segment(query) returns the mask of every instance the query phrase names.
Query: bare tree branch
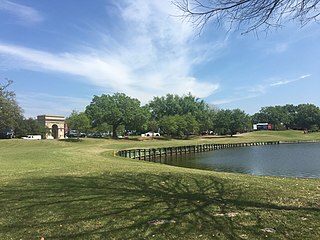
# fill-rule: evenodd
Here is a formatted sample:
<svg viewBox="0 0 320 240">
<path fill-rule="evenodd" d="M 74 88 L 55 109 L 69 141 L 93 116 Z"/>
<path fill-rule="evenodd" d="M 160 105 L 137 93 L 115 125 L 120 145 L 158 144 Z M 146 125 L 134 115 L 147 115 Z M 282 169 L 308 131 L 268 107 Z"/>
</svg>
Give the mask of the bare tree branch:
<svg viewBox="0 0 320 240">
<path fill-rule="evenodd" d="M 181 11 L 180 17 L 194 24 L 201 32 L 208 22 L 212 21 L 220 26 L 229 26 L 232 30 L 234 23 L 238 29 L 245 27 L 244 33 L 246 33 L 260 29 L 267 30 L 271 27 L 279 27 L 284 23 L 289 21 L 298 20 L 302 26 L 309 23 L 311 20 L 317 22 L 320 15 L 319 6 L 320 0 L 173 0 L 173 4 Z"/>
</svg>

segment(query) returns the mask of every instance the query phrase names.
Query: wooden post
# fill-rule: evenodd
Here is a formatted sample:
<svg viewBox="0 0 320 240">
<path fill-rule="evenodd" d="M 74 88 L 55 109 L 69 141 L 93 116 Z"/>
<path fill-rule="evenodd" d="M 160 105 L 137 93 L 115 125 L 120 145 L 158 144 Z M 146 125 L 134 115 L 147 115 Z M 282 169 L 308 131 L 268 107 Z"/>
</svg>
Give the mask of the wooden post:
<svg viewBox="0 0 320 240">
<path fill-rule="evenodd" d="M 153 161 L 155 162 L 157 154 L 156 149 L 153 149 Z"/>
</svg>

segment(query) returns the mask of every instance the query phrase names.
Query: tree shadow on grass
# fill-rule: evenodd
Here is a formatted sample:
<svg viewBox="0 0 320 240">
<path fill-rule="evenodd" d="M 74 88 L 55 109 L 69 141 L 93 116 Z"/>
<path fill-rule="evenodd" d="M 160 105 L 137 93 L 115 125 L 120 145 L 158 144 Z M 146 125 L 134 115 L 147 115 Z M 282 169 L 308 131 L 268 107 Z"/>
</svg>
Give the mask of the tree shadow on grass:
<svg viewBox="0 0 320 240">
<path fill-rule="evenodd" d="M 63 139 L 59 139 L 59 141 L 66 142 L 82 142 L 83 140 L 84 139 L 76 138 L 67 138 Z"/>
<path fill-rule="evenodd" d="M 131 173 L 111 174 L 106 173 L 101 175 L 79 177 L 73 176 L 49 177 L 28 179 L 2 188 L 0 192 L 1 196 L 0 238 L 27 239 L 36 239 L 42 236 L 46 239 L 196 239 L 261 239 L 268 235 L 273 239 L 286 239 L 297 234 L 295 227 L 290 225 L 282 226 L 276 218 L 283 216 L 288 219 L 297 215 L 307 215 L 316 219 L 320 214 L 319 208 L 312 207 L 282 206 L 270 203 L 264 200 L 259 200 L 259 196 L 249 196 L 247 192 L 231 182 L 214 177 L 179 176 L 168 174 L 161 175 L 151 174 L 135 174 Z M 305 238 L 319 237 L 318 233 L 313 232 Z M 293 232 L 288 236 L 288 231 L 291 227 Z"/>
</svg>

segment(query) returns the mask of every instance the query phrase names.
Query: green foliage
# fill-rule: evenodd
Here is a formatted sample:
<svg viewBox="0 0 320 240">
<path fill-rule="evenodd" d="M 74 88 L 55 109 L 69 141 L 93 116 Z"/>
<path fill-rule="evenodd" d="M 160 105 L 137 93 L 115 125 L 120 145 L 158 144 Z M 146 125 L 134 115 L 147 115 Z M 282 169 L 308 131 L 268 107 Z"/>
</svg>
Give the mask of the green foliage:
<svg viewBox="0 0 320 240">
<path fill-rule="evenodd" d="M 90 129 L 91 125 L 90 124 L 90 120 L 86 114 L 87 113 L 81 112 L 80 113 L 74 110 L 71 114 L 66 120 L 69 129 L 76 130 L 80 132 L 86 132 Z"/>
<path fill-rule="evenodd" d="M 209 111 L 209 106 L 202 99 L 201 101 L 197 98 L 193 96 L 189 93 L 188 95 L 184 95 L 181 97 L 177 95 L 169 94 L 165 96 L 159 97 L 155 97 L 148 105 L 151 111 L 152 117 L 153 119 L 158 120 L 165 116 L 171 116 L 180 115 L 191 114 L 196 117 L 198 121 L 203 115 Z"/>
<path fill-rule="evenodd" d="M 127 131 L 135 130 L 135 131 L 140 133 L 142 132 L 146 132 L 148 129 L 148 121 L 150 120 L 151 114 L 149 110 L 146 106 L 140 107 L 137 105 L 135 109 L 134 115 L 131 119 L 130 121 L 126 122 L 124 126 Z"/>
<path fill-rule="evenodd" d="M 175 136 L 187 136 L 191 134 L 198 133 L 199 129 L 199 124 L 195 118 L 195 117 L 190 114 L 186 114 L 188 115 L 181 115 L 183 116 L 178 115 L 172 116 L 165 116 L 160 119 L 160 127 L 162 132 L 168 135 Z"/>
<path fill-rule="evenodd" d="M 198 121 L 197 121 L 195 117 L 190 114 L 185 115 L 181 116 L 181 121 L 184 121 L 185 123 L 184 128 L 181 128 L 180 130 L 183 135 L 187 136 L 191 134 L 195 134 L 199 133 L 200 125 Z"/>
<path fill-rule="evenodd" d="M 16 129 L 19 125 L 20 120 L 22 117 L 22 110 L 19 106 L 17 102 L 15 97 L 15 93 L 13 91 L 9 91 L 8 88 L 13 82 L 12 80 L 7 80 L 7 83 L 3 84 L 0 83 L 0 130 L 3 129 Z"/>
<path fill-rule="evenodd" d="M 301 104 L 297 106 L 296 123 L 297 128 L 301 129 L 318 130 L 320 127 L 320 108 L 312 104 Z"/>
<path fill-rule="evenodd" d="M 147 129 L 154 132 L 157 132 L 159 128 L 159 124 L 158 121 L 151 119 L 150 119 L 147 124 Z"/>
<path fill-rule="evenodd" d="M 103 123 L 96 126 L 96 127 L 91 129 L 91 132 L 96 133 L 104 133 L 111 132 L 112 130 L 112 126 L 106 123 Z"/>
<path fill-rule="evenodd" d="M 181 113 L 181 106 L 179 105 L 180 99 L 179 95 L 167 94 L 166 96 L 158 97 L 154 97 L 152 101 L 148 104 L 149 109 L 150 108 L 152 116 L 153 119 L 158 120 L 165 116 L 173 116 Z"/>
<path fill-rule="evenodd" d="M 178 96 L 179 95 L 168 94 L 165 96 L 160 97 L 156 97 L 148 104 L 151 114 L 152 119 L 155 121 L 160 121 L 162 126 L 166 126 L 166 129 L 172 129 L 165 132 L 170 135 L 174 132 L 174 135 L 178 135 L 190 133 L 195 133 L 201 130 L 211 129 L 212 125 L 212 118 L 214 111 L 210 109 L 209 105 L 202 100 L 200 100 L 189 93 L 188 95 Z M 177 125 L 175 132 L 173 129 L 176 125 L 170 126 L 164 122 L 169 122 L 171 121 L 176 122 L 181 126 L 180 129 Z M 191 125 L 183 128 L 183 126 L 186 121 Z M 181 116 L 181 118 L 177 120 L 177 116 Z"/>
<path fill-rule="evenodd" d="M 284 106 L 270 106 L 261 108 L 260 113 L 255 113 L 252 117 L 253 123 L 264 122 L 271 123 L 275 130 L 292 129 L 303 129 L 316 130 L 320 128 L 320 108 L 312 104 L 302 104 L 295 106 L 291 104 L 288 104 Z"/>
<path fill-rule="evenodd" d="M 276 130 L 280 130 L 288 128 L 292 123 L 292 114 L 295 112 L 289 112 L 290 107 L 287 105 L 285 106 L 270 106 L 261 108 L 260 112 L 254 115 L 253 117 L 253 121 L 257 123 L 258 122 L 263 122 L 270 123 L 272 124 L 274 129 Z"/>
<path fill-rule="evenodd" d="M 168 135 L 176 135 L 178 131 L 178 127 L 177 116 L 165 116 L 160 119 L 161 132 L 162 132 Z"/>
<path fill-rule="evenodd" d="M 46 127 L 39 123 L 37 119 L 29 118 L 27 119 L 20 119 L 19 124 L 15 131 L 17 137 L 21 137 L 27 135 L 42 135 L 46 133 Z"/>
<path fill-rule="evenodd" d="M 131 98 L 127 96 L 123 93 L 116 93 L 113 95 L 107 95 L 95 96 L 90 104 L 86 108 L 86 113 L 90 118 L 94 126 L 97 126 L 103 123 L 106 123 L 112 126 L 113 137 L 117 137 L 117 130 L 120 125 L 124 125 L 127 127 L 134 128 L 132 127 L 138 128 L 145 124 L 147 120 L 148 116 L 146 113 L 146 108 L 142 108 L 138 99 Z"/>
<path fill-rule="evenodd" d="M 218 111 L 214 117 L 214 121 L 213 123 L 215 132 L 219 134 L 225 135 L 226 134 L 230 134 L 231 136 L 237 133 L 242 133 L 248 131 L 250 128 L 250 118 L 245 112 L 240 110 L 241 109 L 236 109 L 232 110 L 222 110 Z"/>
</svg>

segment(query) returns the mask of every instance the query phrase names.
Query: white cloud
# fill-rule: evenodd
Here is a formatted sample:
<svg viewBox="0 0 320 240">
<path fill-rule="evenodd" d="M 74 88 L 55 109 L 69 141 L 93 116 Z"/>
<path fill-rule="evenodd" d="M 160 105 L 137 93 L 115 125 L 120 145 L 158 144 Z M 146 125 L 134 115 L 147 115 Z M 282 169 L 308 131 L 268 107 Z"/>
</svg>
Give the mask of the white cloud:
<svg viewBox="0 0 320 240">
<path fill-rule="evenodd" d="M 216 91 L 220 86 L 214 82 L 204 81 L 196 78 L 193 74 L 194 66 L 214 58 L 226 47 L 227 42 L 223 40 L 204 45 L 200 43 L 201 39 L 195 39 L 193 28 L 187 23 L 183 24 L 179 18 L 172 17 L 176 8 L 168 1 L 161 1 L 137 0 L 119 4 L 115 9 L 119 9 L 122 23 L 118 26 L 125 26 L 122 36 L 116 36 L 105 33 L 100 33 L 101 41 L 90 48 L 86 47 L 85 51 L 74 52 L 52 53 L 24 47 L 0 43 L 0 60 L 2 55 L 14 60 L 14 68 L 26 69 L 36 71 L 49 71 L 81 76 L 93 85 L 101 87 L 111 92 L 123 92 L 140 100 L 145 103 L 154 96 L 169 93 L 185 94 L 189 92 L 198 97 L 207 97 Z"/>
<path fill-rule="evenodd" d="M 35 23 L 43 21 L 43 16 L 36 10 L 35 9 L 24 5 L 18 4 L 8 0 L 0 0 L 0 11 L 4 11 L 9 13 L 15 16 L 20 22 L 25 23 L 27 22 L 31 23 Z"/>
<path fill-rule="evenodd" d="M 266 81 L 262 84 L 258 84 L 253 86 L 247 87 L 242 87 L 235 89 L 229 97 L 222 99 L 218 99 L 211 102 L 211 104 L 218 105 L 230 103 L 258 97 L 267 93 L 271 88 L 289 84 L 306 78 L 311 77 L 311 74 L 305 74 L 307 75 L 302 75 L 296 78 L 288 80 L 287 79 L 277 80 L 270 80 Z M 272 81 L 272 83 L 270 83 L 266 84 L 265 82 L 269 82 Z M 277 78 L 272 78 L 275 79 Z"/>
<path fill-rule="evenodd" d="M 288 43 L 279 43 L 277 44 L 276 44 L 275 48 L 275 52 L 280 53 L 281 53 L 285 52 L 288 48 Z"/>
<path fill-rule="evenodd" d="M 216 105 L 220 105 L 225 104 L 242 101 L 243 100 L 255 98 L 263 94 L 264 93 L 260 92 L 265 90 L 261 90 L 256 92 L 251 92 L 251 90 L 247 90 L 249 91 L 244 93 L 245 92 L 239 93 L 240 92 L 235 92 L 229 97 L 222 99 L 215 100 L 211 102 L 211 104 Z"/>
<path fill-rule="evenodd" d="M 284 80 L 279 80 L 275 82 L 270 84 L 269 86 L 272 87 L 276 86 L 289 84 L 297 81 L 302 80 L 311 76 L 311 74 L 306 74 L 294 79 Z"/>
</svg>

